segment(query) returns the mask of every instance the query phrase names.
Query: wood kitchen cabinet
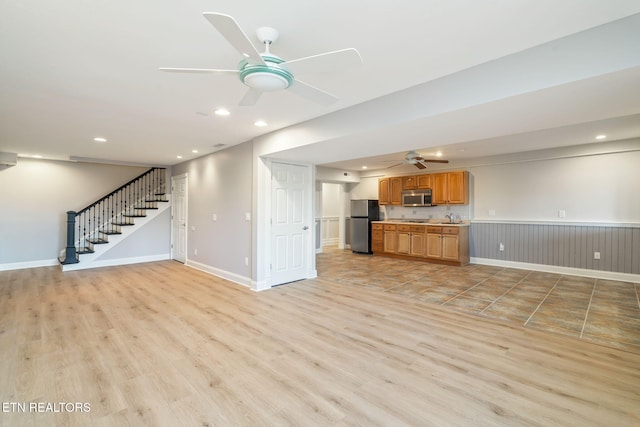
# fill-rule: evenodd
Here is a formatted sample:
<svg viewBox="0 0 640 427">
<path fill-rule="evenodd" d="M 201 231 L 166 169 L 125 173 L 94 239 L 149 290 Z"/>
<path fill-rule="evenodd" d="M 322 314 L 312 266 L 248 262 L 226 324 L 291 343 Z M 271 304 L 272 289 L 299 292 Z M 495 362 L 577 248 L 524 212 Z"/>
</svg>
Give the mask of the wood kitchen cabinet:
<svg viewBox="0 0 640 427">
<path fill-rule="evenodd" d="M 397 226 L 394 224 L 384 224 L 383 232 L 383 252 L 388 253 L 396 253 L 398 245 L 397 244 Z"/>
<path fill-rule="evenodd" d="M 423 174 L 400 177 L 388 177 L 380 178 L 378 182 L 378 197 L 380 205 L 402 205 L 402 190 L 428 189 L 432 189 L 432 202 L 434 205 L 443 204 L 469 204 L 469 172 L 465 171 L 450 172 L 427 174 Z"/>
<path fill-rule="evenodd" d="M 425 255 L 425 226 L 404 224 L 402 224 L 397 226 L 397 244 L 396 253 L 398 254 L 422 257 Z"/>
<path fill-rule="evenodd" d="M 371 238 L 372 242 L 372 251 L 375 253 L 379 253 L 383 252 L 384 248 L 384 233 L 383 224 L 377 223 L 373 223 L 371 226 L 372 230 L 372 234 Z"/>
<path fill-rule="evenodd" d="M 431 174 L 421 174 L 423 175 L 418 175 L 416 176 L 417 186 L 418 189 L 425 189 L 432 188 L 431 179 Z"/>
<path fill-rule="evenodd" d="M 426 233 L 427 246 L 426 257 L 446 261 L 450 261 L 455 263 L 466 264 L 469 262 L 469 256 L 468 227 L 427 226 L 427 235 Z"/>
<path fill-rule="evenodd" d="M 410 246 L 410 250 L 409 254 L 412 256 L 423 257 L 426 253 L 426 240 L 425 235 L 426 227 L 419 225 L 411 225 Z"/>
<path fill-rule="evenodd" d="M 451 265 L 464 265 L 469 263 L 469 226 L 454 226 L 426 225 L 411 223 L 394 223 L 374 222 L 372 226 L 372 245 L 374 254 L 407 259 L 421 260 Z"/>
<path fill-rule="evenodd" d="M 423 175 L 410 176 L 406 176 L 402 178 L 402 186 L 403 190 L 426 189 L 431 188 L 431 174 L 421 174 Z"/>
<path fill-rule="evenodd" d="M 402 178 L 402 186 L 403 190 L 410 190 L 417 189 L 417 177 L 415 176 L 406 176 Z"/>
<path fill-rule="evenodd" d="M 384 178 L 380 178 L 378 184 L 378 197 L 380 205 L 402 205 L 402 177 L 386 177 Z"/>
<path fill-rule="evenodd" d="M 431 174 L 432 202 L 434 204 L 469 204 L 469 175 L 467 171 L 457 171 L 451 172 Z"/>
<path fill-rule="evenodd" d="M 410 244 L 411 246 L 411 235 L 410 231 L 411 225 L 397 225 L 397 245 L 396 252 L 399 254 L 410 254 L 411 249 Z"/>
</svg>

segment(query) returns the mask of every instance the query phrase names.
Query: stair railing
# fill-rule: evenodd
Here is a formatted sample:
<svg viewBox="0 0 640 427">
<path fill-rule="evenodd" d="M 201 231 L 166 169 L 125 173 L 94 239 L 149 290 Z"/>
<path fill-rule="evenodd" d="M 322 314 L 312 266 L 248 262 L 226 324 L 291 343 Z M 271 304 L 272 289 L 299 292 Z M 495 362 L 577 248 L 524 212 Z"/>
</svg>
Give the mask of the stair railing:
<svg viewBox="0 0 640 427">
<path fill-rule="evenodd" d="M 67 212 L 67 239 L 64 257 L 59 260 L 63 264 L 73 264 L 79 262 L 79 254 L 92 252 L 93 245 L 107 242 L 105 236 L 112 234 L 119 234 L 120 227 L 133 225 L 135 216 L 143 216 L 140 210 L 153 208 L 149 204 L 158 201 L 163 201 L 162 197 L 166 191 L 166 169 L 154 167 L 126 183 L 110 193 L 80 210 Z"/>
</svg>

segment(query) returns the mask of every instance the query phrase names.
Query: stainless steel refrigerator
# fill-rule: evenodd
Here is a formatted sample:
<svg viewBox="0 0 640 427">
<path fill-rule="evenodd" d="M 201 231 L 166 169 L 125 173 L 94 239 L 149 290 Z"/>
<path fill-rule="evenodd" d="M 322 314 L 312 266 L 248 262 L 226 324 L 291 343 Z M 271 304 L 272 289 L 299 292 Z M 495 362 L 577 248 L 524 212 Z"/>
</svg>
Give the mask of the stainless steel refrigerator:
<svg viewBox="0 0 640 427">
<path fill-rule="evenodd" d="M 351 234 L 351 248 L 353 252 L 371 254 L 371 221 L 379 220 L 379 209 L 378 200 L 362 199 L 364 200 L 351 200 L 350 224 Z"/>
</svg>

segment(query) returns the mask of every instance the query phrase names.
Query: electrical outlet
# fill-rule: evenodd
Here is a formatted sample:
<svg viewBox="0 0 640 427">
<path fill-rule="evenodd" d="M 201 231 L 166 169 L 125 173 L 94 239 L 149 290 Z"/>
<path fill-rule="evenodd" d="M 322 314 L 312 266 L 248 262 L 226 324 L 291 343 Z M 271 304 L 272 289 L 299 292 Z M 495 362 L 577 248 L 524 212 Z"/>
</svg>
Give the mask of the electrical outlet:
<svg viewBox="0 0 640 427">
<path fill-rule="evenodd" d="M 505 249 L 505 247 L 503 243 L 500 243 L 499 246 L 499 251 L 504 251 Z"/>
<path fill-rule="evenodd" d="M 489 210 L 488 212 L 489 216 L 494 217 L 496 215 L 496 211 L 494 210 Z"/>
<path fill-rule="evenodd" d="M 218 214 L 214 213 L 212 215 L 212 221 L 217 221 L 217 215 Z"/>
<path fill-rule="evenodd" d="M 561 208 L 558 212 L 558 217 L 561 218 L 565 218 L 566 216 L 566 211 L 562 209 Z"/>
<path fill-rule="evenodd" d="M 596 252 L 598 251 L 594 252 L 594 258 L 595 260 L 599 260 L 601 259 L 600 256 L 600 252 Z"/>
<path fill-rule="evenodd" d="M 249 258 L 247 257 L 246 256 L 244 260 L 245 266 L 248 266 L 249 264 Z"/>
<path fill-rule="evenodd" d="M 194 249 L 194 255 L 198 256 L 196 255 L 198 255 L 198 250 L 196 249 Z"/>
</svg>

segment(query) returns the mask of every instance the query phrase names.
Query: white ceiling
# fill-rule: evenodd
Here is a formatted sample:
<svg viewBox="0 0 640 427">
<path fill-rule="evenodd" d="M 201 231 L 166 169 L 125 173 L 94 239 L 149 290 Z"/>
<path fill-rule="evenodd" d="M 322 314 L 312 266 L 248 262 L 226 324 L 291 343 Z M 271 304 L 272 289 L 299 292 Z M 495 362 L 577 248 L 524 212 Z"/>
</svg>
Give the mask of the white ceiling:
<svg viewBox="0 0 640 427">
<path fill-rule="evenodd" d="M 361 168 L 365 157 L 369 168 L 384 167 L 411 148 L 428 155 L 442 149 L 450 159 L 591 142 L 596 133 L 606 132 L 610 139 L 640 137 L 640 69 L 634 56 L 613 46 L 595 46 L 618 58 L 633 57 L 633 61 L 609 64 L 586 75 L 582 70 L 554 69 L 557 59 L 540 64 L 541 71 L 565 75 L 564 81 L 512 92 L 471 103 L 463 103 L 459 93 L 444 92 L 440 107 L 426 111 L 415 95 L 421 91 L 432 93 L 449 77 L 463 76 L 472 86 L 475 74 L 502 64 L 498 58 L 520 58 L 520 54 L 545 43 L 553 52 L 554 41 L 640 12 L 638 0 L 586 0 L 410 1 L 397 8 L 389 1 L 348 2 L 336 0 L 305 2 L 278 0 L 159 2 L 150 0 L 89 2 L 78 0 L 58 2 L 11 0 L 0 3 L 0 151 L 58 159 L 83 158 L 107 161 L 170 165 L 214 151 L 216 144 L 234 145 L 305 122 L 331 129 L 333 117 L 339 121 L 366 108 L 372 118 L 384 113 L 385 105 L 403 104 L 406 120 L 361 124 L 313 144 L 278 153 L 279 157 L 350 169 Z M 222 12 L 233 16 L 257 45 L 253 30 L 266 25 L 278 28 L 281 37 L 270 50 L 287 60 L 349 47 L 359 49 L 364 63 L 360 68 L 295 76 L 341 98 L 331 107 L 321 107 L 288 92 L 266 93 L 254 107 L 237 107 L 245 89 L 235 76 L 170 74 L 158 71 L 158 67 L 235 68 L 240 56 L 203 17 L 202 12 Z M 224 119 L 211 114 L 216 107 L 226 107 L 232 114 Z M 520 73 L 516 83 L 522 85 L 536 77 Z M 459 97 L 460 102 L 445 109 L 448 97 Z M 257 118 L 270 123 L 263 129 L 252 125 Z M 108 139 L 107 143 L 92 142 L 97 135 Z M 640 32 L 630 45 L 640 46 Z"/>
</svg>

